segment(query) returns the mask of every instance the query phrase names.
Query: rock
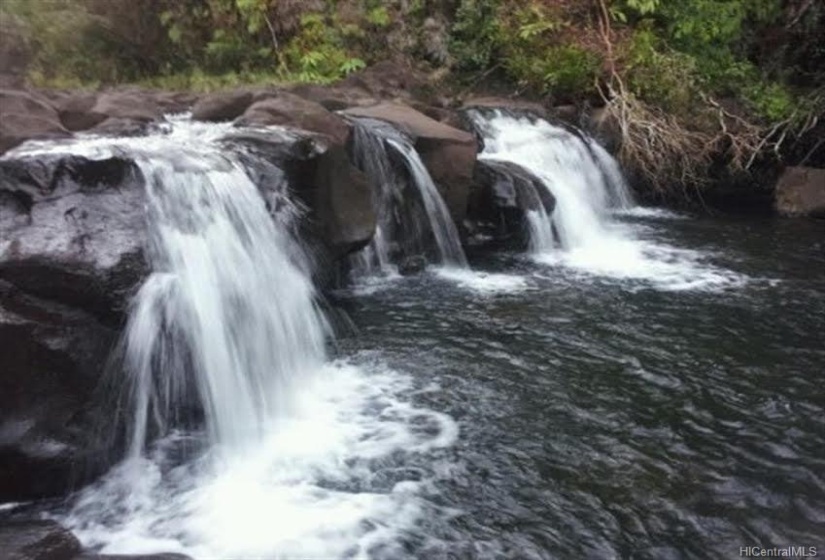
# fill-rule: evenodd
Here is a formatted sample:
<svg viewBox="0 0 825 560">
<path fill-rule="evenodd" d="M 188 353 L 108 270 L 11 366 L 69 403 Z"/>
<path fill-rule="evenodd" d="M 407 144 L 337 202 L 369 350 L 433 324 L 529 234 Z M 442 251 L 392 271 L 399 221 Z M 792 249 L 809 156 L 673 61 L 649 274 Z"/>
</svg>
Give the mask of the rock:
<svg viewBox="0 0 825 560">
<path fill-rule="evenodd" d="M 21 90 L 6 90 L 0 90 L 0 154 L 30 139 L 58 138 L 70 135 L 69 131 L 62 125 L 58 112 L 46 99 L 37 94 Z"/>
<path fill-rule="evenodd" d="M 378 100 L 363 89 L 355 87 L 339 86 L 322 86 L 315 84 L 298 84 L 289 88 L 290 92 L 303 98 L 320 104 L 329 111 L 340 111 L 351 107 L 366 106 L 378 104 Z"/>
<path fill-rule="evenodd" d="M 168 92 L 162 91 L 160 92 L 154 92 L 153 98 L 163 113 L 180 113 L 191 109 L 197 103 L 199 99 L 196 94 L 189 92 Z"/>
<path fill-rule="evenodd" d="M 374 232 L 376 220 L 372 203 L 372 190 L 365 175 L 353 165 L 347 157 L 346 146 L 324 142 L 321 137 L 299 132 L 281 137 L 271 131 L 240 130 L 231 136 L 231 142 L 243 144 L 254 159 L 247 162 L 247 168 L 271 209 L 276 210 L 288 182 L 309 209 L 309 215 L 304 222 L 305 235 L 312 246 L 321 248 L 327 261 L 338 259 L 361 248 L 370 241 Z M 262 166 L 262 160 L 271 164 Z"/>
<path fill-rule="evenodd" d="M 787 167 L 778 180 L 775 191 L 776 209 L 782 216 L 802 216 L 825 217 L 825 169 L 806 167 Z"/>
<path fill-rule="evenodd" d="M 422 273 L 426 269 L 427 263 L 427 259 L 422 255 L 415 255 L 406 258 L 399 264 L 398 269 L 399 274 L 406 276 L 414 275 Z"/>
<path fill-rule="evenodd" d="M 0 280 L 0 339 L 9 342 L 0 355 L 0 502 L 39 499 L 63 494 L 101 472 L 105 465 L 106 449 L 98 429 L 103 425 L 101 409 L 91 405 L 92 397 L 117 336 L 116 329 L 102 325 L 96 318 L 80 310 L 29 295 L 7 282 Z"/>
<path fill-rule="evenodd" d="M 437 121 L 405 105 L 385 102 L 374 106 L 351 108 L 343 113 L 352 117 L 372 118 L 389 122 L 400 128 L 414 139 L 415 147 L 440 191 L 456 223 L 461 223 L 466 215 L 467 203 L 476 160 L 476 141 L 472 134 L 452 127 Z"/>
<path fill-rule="evenodd" d="M 137 90 L 127 90 L 125 91 L 111 91 L 102 93 L 97 96 L 95 104 L 89 111 L 104 119 L 109 118 L 131 119 L 138 121 L 150 121 L 162 119 L 163 111 L 151 94 Z"/>
<path fill-rule="evenodd" d="M 2 551 L 4 560 L 73 560 L 81 551 L 81 544 L 72 533 L 55 522 L 43 520 L 44 521 L 17 521 L 5 522 L 0 528 L 0 551 Z"/>
<path fill-rule="evenodd" d="M 206 96 L 197 101 L 192 110 L 192 117 L 194 120 L 215 122 L 224 121 L 231 121 L 242 115 L 253 102 L 253 95 L 251 91 L 236 90 L 236 91 L 217 92 Z"/>
<path fill-rule="evenodd" d="M 35 158 L 0 159 L 0 277 L 36 296 L 84 309 L 106 322 L 118 324 L 134 288 L 147 272 L 142 252 L 146 236 L 143 177 L 133 161 L 116 157 L 100 160 L 90 160 L 77 156 L 39 156 Z"/>
<path fill-rule="evenodd" d="M 323 229 L 323 238 L 336 259 L 360 249 L 369 243 L 375 233 L 376 219 L 372 199 L 372 190 L 366 175 L 352 165 L 342 147 L 334 146 L 319 157 L 313 182 L 314 192 L 312 207 L 317 221 Z"/>
<path fill-rule="evenodd" d="M 350 127 L 345 120 L 326 109 L 320 104 L 307 100 L 288 92 L 273 92 L 262 94 L 261 99 L 254 102 L 236 121 L 237 126 L 262 126 L 277 125 L 295 128 L 321 134 L 337 144 L 344 144 L 349 136 Z"/>
<path fill-rule="evenodd" d="M 96 93 L 82 92 L 71 94 L 56 102 L 56 106 L 58 110 L 62 124 L 70 131 L 82 131 L 93 127 L 107 119 L 106 115 L 90 112 L 97 102 L 97 97 Z"/>
<path fill-rule="evenodd" d="M 469 217 L 473 230 L 487 230 L 497 238 L 521 237 L 525 229 L 525 213 L 542 208 L 551 215 L 555 206 L 555 200 L 553 196 L 537 177 L 528 170 L 514 163 L 494 160 L 480 160 L 476 168 L 475 185 L 469 207 Z"/>
</svg>

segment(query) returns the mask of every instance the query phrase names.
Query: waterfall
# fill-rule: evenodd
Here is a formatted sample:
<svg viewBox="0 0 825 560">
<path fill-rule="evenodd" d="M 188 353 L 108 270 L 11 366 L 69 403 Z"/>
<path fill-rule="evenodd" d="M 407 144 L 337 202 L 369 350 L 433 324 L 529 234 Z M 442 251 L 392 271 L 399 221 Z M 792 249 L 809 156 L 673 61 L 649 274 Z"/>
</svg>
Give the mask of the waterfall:
<svg viewBox="0 0 825 560">
<path fill-rule="evenodd" d="M 293 259 L 301 251 L 270 215 L 258 190 L 238 162 L 228 154 L 205 151 L 193 156 L 171 149 L 168 156 L 156 153 L 136 159 L 147 180 L 147 205 L 152 273 L 136 296 L 125 335 L 125 369 L 132 385 L 131 398 L 134 409 L 130 447 L 132 455 L 140 455 L 147 444 L 147 431 L 153 427 L 158 434 L 169 432 L 173 412 L 183 406 L 191 395 L 197 395 L 202 406 L 210 442 L 234 446 L 259 439 L 267 423 L 287 406 L 290 383 L 295 377 L 319 367 L 324 357 L 325 324 L 315 305 L 312 283 Z"/>
<path fill-rule="evenodd" d="M 615 160 L 593 139 L 539 119 L 518 118 L 495 111 L 490 117 L 474 111 L 471 116 L 484 138 L 485 147 L 479 159 L 506 161 L 520 165 L 534 174 L 556 199 L 556 207 L 551 216 L 541 210 L 527 212 L 531 251 L 535 253 L 547 253 L 558 244 L 563 250 L 572 251 L 598 246 L 610 235 L 610 210 L 627 208 L 633 205 L 631 196 Z"/>
<path fill-rule="evenodd" d="M 427 237 L 431 236 L 438 263 L 459 269 L 468 267 L 457 230 L 444 201 L 432 179 L 408 137 L 387 123 L 372 119 L 355 119 L 354 159 L 357 165 L 367 173 L 373 185 L 378 223 L 375 238 L 355 259 L 356 270 L 361 274 L 373 274 L 379 271 L 388 272 L 396 254 L 405 257 L 427 250 Z"/>
</svg>

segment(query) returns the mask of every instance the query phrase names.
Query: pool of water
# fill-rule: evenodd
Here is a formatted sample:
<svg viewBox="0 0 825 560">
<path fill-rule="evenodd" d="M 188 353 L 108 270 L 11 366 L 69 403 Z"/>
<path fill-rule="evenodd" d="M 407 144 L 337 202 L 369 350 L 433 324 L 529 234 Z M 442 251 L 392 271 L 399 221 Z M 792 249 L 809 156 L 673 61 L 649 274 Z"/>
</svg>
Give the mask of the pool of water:
<svg viewBox="0 0 825 560">
<path fill-rule="evenodd" d="M 402 279 L 339 295 L 357 331 L 340 340 L 342 354 L 383 359 L 392 368 L 408 373 L 422 391 L 410 399 L 453 418 L 461 432 L 453 446 L 439 451 L 439 460 L 450 467 L 436 474 L 427 499 L 442 511 L 406 534 L 412 556 L 458 558 L 737 558 L 742 546 L 825 546 L 825 234 L 825 222 L 799 222 L 770 219 L 695 219 L 657 211 L 637 211 L 622 218 L 616 226 L 633 229 L 640 245 L 653 249 L 640 272 L 627 269 L 619 259 L 605 270 L 564 257 L 553 261 L 506 254 L 476 258 L 472 265 L 485 273 L 463 283 L 448 274 Z M 427 457 L 408 459 L 426 465 Z"/>
</svg>

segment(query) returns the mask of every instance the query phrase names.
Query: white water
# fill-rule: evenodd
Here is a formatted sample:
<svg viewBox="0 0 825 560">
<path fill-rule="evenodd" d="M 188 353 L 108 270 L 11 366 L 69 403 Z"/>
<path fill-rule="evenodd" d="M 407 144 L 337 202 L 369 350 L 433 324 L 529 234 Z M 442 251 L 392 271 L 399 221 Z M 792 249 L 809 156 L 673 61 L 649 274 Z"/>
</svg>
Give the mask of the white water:
<svg viewBox="0 0 825 560">
<path fill-rule="evenodd" d="M 198 559 L 365 558 L 369 555 L 394 558 L 402 536 L 411 534 L 422 519 L 435 520 L 442 512 L 424 498 L 440 467 L 425 460 L 423 468 L 409 469 L 406 462 L 453 443 L 458 429 L 449 417 L 408 404 L 413 381 L 373 360 L 359 366 L 342 362 L 325 364 L 326 322 L 316 306 L 314 290 L 304 268 L 302 248 L 287 230 L 298 212 L 284 192 L 277 216 L 270 216 L 262 197 L 231 150 L 219 141 L 233 130 L 225 125 L 203 125 L 176 118 L 157 135 L 131 139 L 87 138 L 67 143 L 32 143 L 14 152 L 11 157 L 30 157 L 45 153 L 70 153 L 98 159 L 123 152 L 135 158 L 147 180 L 146 199 L 152 273 L 135 297 L 123 343 L 129 452 L 127 458 L 104 477 L 72 498 L 70 509 L 51 514 L 76 533 L 84 544 L 106 553 L 134 554 L 181 551 Z M 203 410 L 204 430 L 179 420 L 194 399 Z"/>
<path fill-rule="evenodd" d="M 467 268 L 468 264 L 460 240 L 456 227 L 452 220 L 447 207 L 424 164 L 413 147 L 409 144 L 390 138 L 387 143 L 401 154 L 424 204 L 429 224 L 435 238 L 441 263 L 450 267 Z"/>
<path fill-rule="evenodd" d="M 515 163 L 532 172 L 556 199 L 556 206 L 551 216 L 540 210 L 526 212 L 531 257 L 539 263 L 568 268 L 588 274 L 610 277 L 621 280 L 641 280 L 660 288 L 677 290 L 727 287 L 741 284 L 743 278 L 737 274 L 714 267 L 703 253 L 683 250 L 642 238 L 642 229 L 636 225 L 619 221 L 619 217 L 663 217 L 662 212 L 652 212 L 636 207 L 616 161 L 592 138 L 578 135 L 540 119 L 517 118 L 496 112 L 489 118 L 477 113 L 472 115 L 484 137 L 485 147 L 479 158 Z"/>
<path fill-rule="evenodd" d="M 357 276 L 369 278 L 377 273 L 392 275 L 396 274 L 396 267 L 392 263 L 392 249 L 409 245 L 409 238 L 418 238 L 423 233 L 432 234 L 439 263 L 452 268 L 469 268 L 456 227 L 445 203 L 424 164 L 407 138 L 389 124 L 369 119 L 361 119 L 355 122 L 356 160 L 370 177 L 377 195 L 374 201 L 379 222 L 372 243 L 353 259 Z M 402 159 L 406 174 L 399 173 L 393 166 L 388 148 L 398 154 Z M 414 212 L 414 201 L 420 201 L 424 212 Z M 413 193 L 404 191 L 407 184 L 414 189 Z"/>
</svg>

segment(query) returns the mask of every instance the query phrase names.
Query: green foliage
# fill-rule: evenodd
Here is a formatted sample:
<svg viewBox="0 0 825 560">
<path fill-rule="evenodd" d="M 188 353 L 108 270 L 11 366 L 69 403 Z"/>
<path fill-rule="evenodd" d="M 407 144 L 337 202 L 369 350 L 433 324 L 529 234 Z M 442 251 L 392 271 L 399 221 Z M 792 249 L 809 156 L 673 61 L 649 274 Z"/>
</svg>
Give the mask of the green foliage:
<svg viewBox="0 0 825 560">
<path fill-rule="evenodd" d="M 660 106 L 668 111 L 682 113 L 689 112 L 692 104 L 695 100 L 699 79 L 696 60 L 691 56 L 671 50 L 648 28 L 642 27 L 634 33 L 625 56 L 626 60 L 624 71 L 626 83 L 636 97 L 644 101 Z"/>
<path fill-rule="evenodd" d="M 366 15 L 366 21 L 370 24 L 379 28 L 384 28 L 389 26 L 391 22 L 391 19 L 385 6 L 378 6 L 369 10 Z"/>
<path fill-rule="evenodd" d="M 457 69 L 468 71 L 483 70 L 494 64 L 494 55 L 500 39 L 498 16 L 499 9 L 501 4 L 500 0 L 461 0 L 456 12 L 451 37 L 451 51 L 456 60 Z"/>
<path fill-rule="evenodd" d="M 769 122 L 778 122 L 790 118 L 794 113 L 797 103 L 790 91 L 783 84 L 759 82 L 742 89 L 743 97 L 753 110 L 763 119 Z"/>
</svg>

